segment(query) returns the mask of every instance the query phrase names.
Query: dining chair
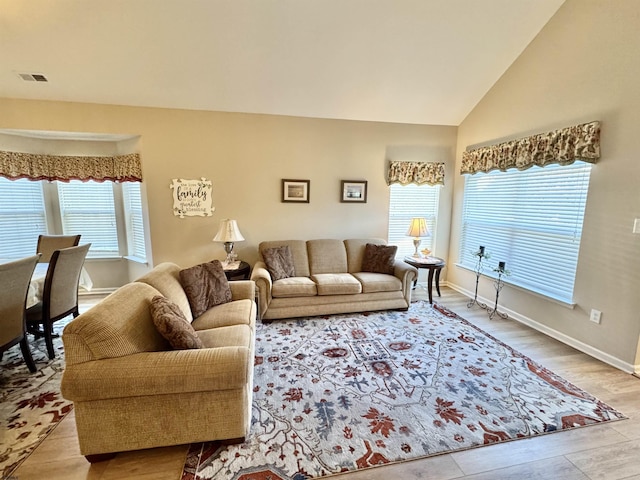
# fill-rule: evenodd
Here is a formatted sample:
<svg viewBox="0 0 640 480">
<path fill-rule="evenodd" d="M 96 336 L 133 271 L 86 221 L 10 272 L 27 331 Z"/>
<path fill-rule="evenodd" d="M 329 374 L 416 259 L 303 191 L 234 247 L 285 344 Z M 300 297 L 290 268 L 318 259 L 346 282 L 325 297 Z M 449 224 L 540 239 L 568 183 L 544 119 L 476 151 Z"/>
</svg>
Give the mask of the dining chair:
<svg viewBox="0 0 640 480">
<path fill-rule="evenodd" d="M 81 235 L 38 235 L 37 252 L 42 254 L 40 261 L 44 263 L 50 262 L 51 257 L 54 251 L 60 249 L 71 247 L 79 245 Z"/>
<path fill-rule="evenodd" d="M 37 337 L 44 336 L 49 358 L 53 359 L 55 355 L 53 344 L 53 323 L 71 314 L 75 317 L 79 316 L 78 305 L 78 285 L 82 267 L 91 244 L 83 245 L 55 250 L 51 257 L 45 279 L 42 300 L 26 310 L 26 319 L 28 332 L 33 334 Z M 41 324 L 43 329 L 38 329 Z"/>
<path fill-rule="evenodd" d="M 39 259 L 40 254 L 0 265 L 0 359 L 6 350 L 19 343 L 26 364 L 32 374 L 37 370 L 28 345 L 26 332 L 25 313 L 26 300 L 32 274 Z"/>
</svg>

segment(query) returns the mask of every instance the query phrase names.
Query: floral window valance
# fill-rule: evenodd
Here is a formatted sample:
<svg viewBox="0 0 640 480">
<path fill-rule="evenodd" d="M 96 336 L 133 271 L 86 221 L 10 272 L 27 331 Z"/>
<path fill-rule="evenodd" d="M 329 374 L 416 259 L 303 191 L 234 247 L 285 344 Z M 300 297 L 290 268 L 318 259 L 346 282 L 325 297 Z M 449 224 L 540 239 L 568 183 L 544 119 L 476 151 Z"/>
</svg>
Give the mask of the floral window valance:
<svg viewBox="0 0 640 480">
<path fill-rule="evenodd" d="M 424 184 L 433 185 L 439 184 L 444 185 L 444 173 L 445 175 L 444 163 L 426 162 L 391 161 L 389 165 L 388 177 L 387 181 L 388 185 L 398 183 L 405 185 L 413 183 L 420 185 Z"/>
<path fill-rule="evenodd" d="M 33 180 L 65 181 L 76 180 L 86 181 L 91 180 L 100 182 L 108 180 L 118 182 L 142 182 L 142 177 L 140 157 L 138 153 L 115 156 L 63 156 L 0 151 L 0 176 L 10 179 L 26 178 Z"/>
<path fill-rule="evenodd" d="M 487 172 L 498 169 L 504 171 L 510 168 L 524 170 L 536 165 L 542 167 L 548 164 L 554 164 L 567 165 L 579 160 L 591 163 L 596 163 L 600 156 L 600 124 L 596 121 L 536 135 L 516 140 L 463 152 L 460 174 L 473 174 L 479 172 Z"/>
</svg>

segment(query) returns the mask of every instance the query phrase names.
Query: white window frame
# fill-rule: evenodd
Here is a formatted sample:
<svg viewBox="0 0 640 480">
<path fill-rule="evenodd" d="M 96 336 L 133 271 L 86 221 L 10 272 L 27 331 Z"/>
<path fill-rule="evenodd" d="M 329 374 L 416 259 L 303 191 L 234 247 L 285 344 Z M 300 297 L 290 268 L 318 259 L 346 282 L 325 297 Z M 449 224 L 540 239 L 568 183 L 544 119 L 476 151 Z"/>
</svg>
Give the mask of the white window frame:
<svg viewBox="0 0 640 480">
<path fill-rule="evenodd" d="M 436 246 L 435 242 L 437 227 L 437 218 L 441 186 L 407 184 L 409 185 L 393 184 L 389 187 L 388 244 L 398 246 L 396 258 L 402 258 L 413 255 L 415 250 L 412 237 L 406 235 L 413 217 L 421 217 L 426 219 L 430 235 L 421 239 L 420 250 L 427 248 L 433 252 Z"/>
<path fill-rule="evenodd" d="M 58 185 L 64 182 L 30 181 L 25 179 L 17 180 L 10 180 L 0 177 L 0 198 L 3 198 L 2 189 L 8 185 L 20 185 L 15 182 L 29 182 L 29 185 L 38 184 L 42 193 L 42 214 L 44 218 L 44 224 L 34 221 L 33 226 L 20 238 L 2 235 L 5 230 L 0 231 L 0 258 L 19 258 L 36 253 L 37 238 L 39 234 L 83 234 L 82 229 L 74 231 L 64 228 L 61 205 L 58 189 Z M 112 185 L 116 237 L 117 239 L 110 249 L 97 250 L 92 246 L 87 256 L 88 259 L 102 259 L 121 258 L 125 257 L 142 263 L 146 262 L 146 250 L 135 249 L 130 242 L 132 236 L 129 231 L 130 223 L 128 219 L 129 214 L 125 206 L 124 191 L 121 184 L 109 181 L 105 182 L 95 182 L 101 185 L 108 184 Z M 17 207 L 14 202 L 10 209 L 0 207 L 0 225 Z M 147 234 L 143 227 L 143 233 L 142 244 L 146 243 L 144 238 Z M 80 241 L 92 241 L 87 239 L 88 233 Z M 142 216 L 142 210 L 133 214 Z M 3 219 L 3 210 L 7 213 Z M 144 258 L 139 256 L 144 252 Z M 83 182 L 87 184 L 91 182 Z"/>
<path fill-rule="evenodd" d="M 506 262 L 506 269 L 510 274 L 502 278 L 507 283 L 544 296 L 568 305 L 573 305 L 575 277 L 591 169 L 592 165 L 584 162 L 576 162 L 566 166 L 551 164 L 543 168 L 535 166 L 522 172 L 514 169 L 504 172 L 496 171 L 465 176 L 461 237 L 458 266 L 474 269 L 477 258 L 473 254 L 482 245 L 491 256 L 485 263 L 484 274 L 491 277 L 496 276 L 493 270 L 501 260 Z"/>
</svg>

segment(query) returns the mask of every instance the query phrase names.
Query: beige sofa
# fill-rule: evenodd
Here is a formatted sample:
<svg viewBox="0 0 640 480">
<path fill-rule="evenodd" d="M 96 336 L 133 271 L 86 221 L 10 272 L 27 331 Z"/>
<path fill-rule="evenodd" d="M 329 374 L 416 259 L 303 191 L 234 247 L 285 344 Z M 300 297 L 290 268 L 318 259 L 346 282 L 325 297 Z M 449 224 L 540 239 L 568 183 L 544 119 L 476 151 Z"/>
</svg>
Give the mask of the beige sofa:
<svg viewBox="0 0 640 480">
<path fill-rule="evenodd" d="M 232 301 L 212 308 L 193 321 L 192 325 L 206 348 L 190 350 L 172 350 L 164 338 L 156 330 L 150 314 L 149 303 L 154 296 L 161 294 L 176 303 L 191 322 L 192 316 L 188 301 L 179 279 L 180 266 L 165 262 L 137 281 L 122 287 L 66 326 L 63 335 L 66 363 L 61 386 L 63 396 L 74 402 L 77 429 L 81 453 L 91 462 L 108 458 L 115 452 L 204 441 L 230 439 L 230 443 L 243 441 L 250 428 L 256 311 L 254 282 L 249 281 L 230 282 Z"/>
<path fill-rule="evenodd" d="M 384 245 L 386 241 L 379 239 L 320 239 L 306 241 L 300 240 L 268 241 L 260 243 L 259 248 L 261 259 L 254 267 L 251 278 L 255 281 L 258 292 L 260 315 L 262 320 L 390 309 L 407 309 L 411 301 L 412 282 L 417 278 L 417 269 L 399 260 L 394 261 L 394 275 L 361 271 L 366 244 Z M 293 257 L 295 276 L 273 281 L 263 257 L 266 248 L 288 246 Z"/>
</svg>

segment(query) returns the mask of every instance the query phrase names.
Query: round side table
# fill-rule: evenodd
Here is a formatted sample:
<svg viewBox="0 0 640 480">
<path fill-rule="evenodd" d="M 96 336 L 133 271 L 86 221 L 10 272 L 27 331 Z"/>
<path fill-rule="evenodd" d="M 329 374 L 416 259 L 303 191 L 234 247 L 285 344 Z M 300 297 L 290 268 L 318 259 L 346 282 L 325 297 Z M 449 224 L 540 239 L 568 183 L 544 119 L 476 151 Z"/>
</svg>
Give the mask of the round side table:
<svg viewBox="0 0 640 480">
<path fill-rule="evenodd" d="M 418 258 L 414 257 L 405 257 L 404 262 L 419 269 L 428 269 L 428 281 L 427 286 L 428 296 L 430 304 L 433 304 L 432 295 L 432 288 L 434 277 L 435 275 L 435 283 L 438 296 L 441 296 L 439 282 L 441 269 L 446 266 L 446 262 L 442 258 L 436 257 L 422 257 Z M 417 278 L 416 278 L 413 285 L 413 289 L 415 289 L 417 284 Z"/>
</svg>

